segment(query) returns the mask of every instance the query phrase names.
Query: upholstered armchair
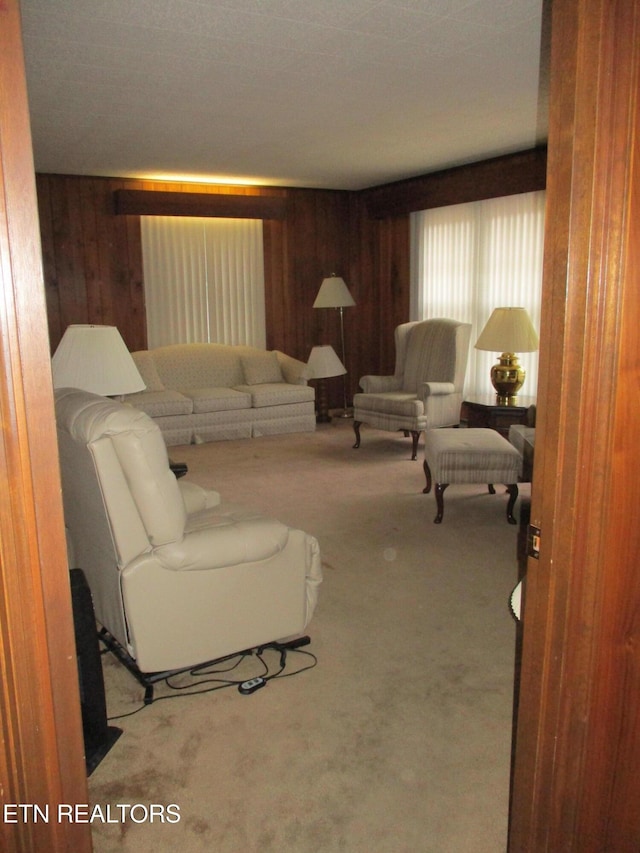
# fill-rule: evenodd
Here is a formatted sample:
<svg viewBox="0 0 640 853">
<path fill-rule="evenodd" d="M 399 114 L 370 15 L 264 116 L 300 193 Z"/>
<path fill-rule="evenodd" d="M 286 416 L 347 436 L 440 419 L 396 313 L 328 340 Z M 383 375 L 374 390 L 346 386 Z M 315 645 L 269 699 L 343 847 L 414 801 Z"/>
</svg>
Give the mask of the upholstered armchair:
<svg viewBox="0 0 640 853">
<path fill-rule="evenodd" d="M 356 437 L 355 448 L 361 443 L 360 426 L 364 423 L 375 428 L 390 431 L 401 431 L 412 436 L 412 459 L 416 460 L 419 434 L 426 429 L 459 425 L 463 386 L 467 365 L 471 325 L 450 319 L 430 319 L 402 324 L 395 329 L 396 359 L 394 376 L 363 376 L 359 382 L 362 392 L 354 396 L 354 429 Z"/>
<path fill-rule="evenodd" d="M 160 430 L 146 414 L 125 404 L 76 389 L 56 390 L 56 409 L 65 521 L 76 566 L 84 571 L 92 593 L 96 618 L 104 633 L 115 639 L 140 674 L 179 670 L 300 634 L 313 615 L 322 576 L 318 543 L 312 536 L 250 511 L 224 509 L 219 494 L 173 475 Z"/>
</svg>

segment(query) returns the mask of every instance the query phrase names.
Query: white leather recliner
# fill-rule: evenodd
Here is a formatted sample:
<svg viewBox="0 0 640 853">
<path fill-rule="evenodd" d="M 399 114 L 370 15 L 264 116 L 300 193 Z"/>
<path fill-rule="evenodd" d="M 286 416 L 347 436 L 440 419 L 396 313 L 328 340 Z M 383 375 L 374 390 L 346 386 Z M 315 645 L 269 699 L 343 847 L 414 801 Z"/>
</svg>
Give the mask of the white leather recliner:
<svg viewBox="0 0 640 853">
<path fill-rule="evenodd" d="M 96 620 L 124 648 L 142 674 L 186 668 L 303 633 L 312 616 L 322 578 L 319 547 L 315 537 L 253 512 L 224 510 L 218 494 L 174 476 L 160 430 L 146 414 L 126 405 L 81 390 L 58 389 L 55 396 L 65 520 L 76 567 L 83 569 L 92 593 Z"/>
<path fill-rule="evenodd" d="M 395 331 L 396 357 L 394 376 L 364 375 L 359 382 L 362 392 L 353 396 L 354 413 L 355 449 L 361 445 L 360 427 L 363 422 L 380 430 L 403 431 L 412 437 L 412 459 L 416 459 L 419 434 L 426 429 L 455 426 L 460 423 L 460 414 L 468 355 L 471 325 L 447 318 L 435 318 L 401 324 Z"/>
</svg>

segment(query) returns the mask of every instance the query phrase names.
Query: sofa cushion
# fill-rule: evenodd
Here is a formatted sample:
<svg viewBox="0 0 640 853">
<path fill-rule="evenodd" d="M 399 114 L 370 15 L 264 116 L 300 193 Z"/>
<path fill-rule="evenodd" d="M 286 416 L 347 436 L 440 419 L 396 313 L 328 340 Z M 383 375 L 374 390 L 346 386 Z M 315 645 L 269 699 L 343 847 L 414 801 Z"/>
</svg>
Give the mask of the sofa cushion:
<svg viewBox="0 0 640 853">
<path fill-rule="evenodd" d="M 258 408 L 314 401 L 315 397 L 314 389 L 307 385 L 292 385 L 280 382 L 257 385 L 236 386 L 236 390 L 250 394 L 253 408 Z"/>
<path fill-rule="evenodd" d="M 160 378 L 151 353 L 147 350 L 144 350 L 131 353 L 133 360 L 146 386 L 146 391 L 162 391 L 166 389 Z"/>
<path fill-rule="evenodd" d="M 268 383 L 279 383 L 283 382 L 283 377 L 279 361 L 275 351 L 271 351 L 241 356 L 241 360 L 244 374 L 245 384 L 250 386 Z"/>
<path fill-rule="evenodd" d="M 219 388 L 209 388 L 187 389 L 183 393 L 193 401 L 193 413 L 198 414 L 202 413 L 245 409 L 251 408 L 252 401 L 249 393 L 225 387 Z"/>
<path fill-rule="evenodd" d="M 152 417 L 157 417 L 175 415 L 190 415 L 193 410 L 193 401 L 179 392 L 170 390 L 161 391 L 147 391 L 126 395 L 125 402 L 129 403 Z"/>
<path fill-rule="evenodd" d="M 193 388 L 222 387 L 232 387 L 242 382 L 244 378 L 239 357 L 243 348 L 230 345 L 199 343 L 165 345 L 151 351 L 159 374 L 166 387 L 178 390 Z"/>
</svg>

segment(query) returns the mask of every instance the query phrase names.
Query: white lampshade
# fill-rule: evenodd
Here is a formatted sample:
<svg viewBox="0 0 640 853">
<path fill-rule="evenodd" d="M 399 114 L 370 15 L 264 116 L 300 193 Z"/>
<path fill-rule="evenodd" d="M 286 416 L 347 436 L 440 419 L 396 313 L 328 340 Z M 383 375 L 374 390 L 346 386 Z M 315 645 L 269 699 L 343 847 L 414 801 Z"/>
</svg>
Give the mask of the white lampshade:
<svg viewBox="0 0 640 853">
<path fill-rule="evenodd" d="M 500 353 L 505 352 L 512 353 L 537 351 L 539 344 L 539 339 L 527 312 L 523 307 L 499 307 L 494 310 L 475 344 L 476 349 Z"/>
<path fill-rule="evenodd" d="M 313 305 L 314 308 L 331 308 L 350 307 L 356 304 L 347 287 L 342 277 L 334 276 L 324 278 Z"/>
<path fill-rule="evenodd" d="M 117 396 L 144 390 L 146 386 L 117 328 L 113 326 L 95 325 L 70 325 L 66 330 L 54 354 L 52 361 L 53 383 L 55 388 L 68 387 L 89 391 L 104 396 Z"/>
<path fill-rule="evenodd" d="M 310 372 L 310 379 L 319 379 L 332 377 L 346 374 L 346 369 L 335 352 L 332 346 L 327 345 L 313 347 L 307 364 Z"/>
</svg>

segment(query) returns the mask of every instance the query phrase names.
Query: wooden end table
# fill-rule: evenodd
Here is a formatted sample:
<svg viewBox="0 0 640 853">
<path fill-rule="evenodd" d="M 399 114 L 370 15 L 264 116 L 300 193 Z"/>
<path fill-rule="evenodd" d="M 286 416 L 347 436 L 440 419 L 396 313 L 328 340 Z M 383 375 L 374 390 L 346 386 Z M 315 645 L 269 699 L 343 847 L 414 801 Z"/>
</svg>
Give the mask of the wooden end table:
<svg viewBox="0 0 640 853">
<path fill-rule="evenodd" d="M 492 428 L 505 437 L 508 437 L 509 427 L 513 424 L 527 425 L 528 411 L 530 406 L 536 403 L 536 397 L 518 396 L 516 405 L 497 404 L 495 394 L 473 395 L 462 402 L 461 419 L 467 421 L 468 427 Z"/>
</svg>

